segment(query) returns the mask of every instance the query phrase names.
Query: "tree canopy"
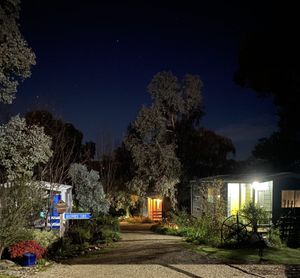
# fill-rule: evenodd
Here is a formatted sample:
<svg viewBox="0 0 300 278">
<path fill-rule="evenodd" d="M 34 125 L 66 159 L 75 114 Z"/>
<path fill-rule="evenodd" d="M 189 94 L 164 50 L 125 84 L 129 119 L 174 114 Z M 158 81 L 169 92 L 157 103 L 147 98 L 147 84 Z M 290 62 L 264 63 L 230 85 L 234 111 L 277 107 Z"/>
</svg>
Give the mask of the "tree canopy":
<svg viewBox="0 0 300 278">
<path fill-rule="evenodd" d="M 5 170 L 5 179 L 12 181 L 26 177 L 31 178 L 33 174 L 33 167 L 39 163 L 46 163 L 53 153 L 50 148 L 51 144 L 51 138 L 45 134 L 43 128 L 33 125 L 27 125 L 25 119 L 15 115 L 7 124 L 0 126 L 0 164 Z"/>
<path fill-rule="evenodd" d="M 89 171 L 85 165 L 74 163 L 76 164 L 72 164 L 69 170 L 69 175 L 70 175 L 75 188 L 75 198 L 77 202 L 78 206 L 80 210 L 86 211 L 94 213 L 107 213 L 109 209 L 109 203 L 105 196 L 104 190 L 102 185 L 99 180 L 99 173 L 93 170 Z"/>
<path fill-rule="evenodd" d="M 135 172 L 132 179 L 128 184 L 131 190 L 139 195 L 151 192 L 163 197 L 169 197 L 175 203 L 175 194 L 177 185 L 183 186 L 183 180 L 188 181 L 195 176 L 203 176 L 222 173 L 229 169 L 227 155 L 236 152 L 231 140 L 199 126 L 203 111 L 202 89 L 203 85 L 199 76 L 187 74 L 184 78 L 179 79 L 170 72 L 159 72 L 154 77 L 147 88 L 152 98 L 151 106 L 141 108 L 135 120 L 131 123 L 124 141 L 126 147 L 129 151 L 133 160 Z"/>
<path fill-rule="evenodd" d="M 82 142 L 83 134 L 70 123 L 65 123 L 63 120 L 55 118 L 49 111 L 43 110 L 36 110 L 29 112 L 25 115 L 26 121 L 29 125 L 36 125 L 42 127 L 47 135 L 52 138 L 52 143 L 51 148 L 53 152 L 53 155 L 46 165 L 45 167 L 41 167 L 38 169 L 38 174 L 40 178 L 45 179 L 51 182 L 60 183 L 66 182 L 68 178 L 68 170 L 71 164 L 80 161 L 82 156 L 87 157 L 90 153 L 90 149 L 92 152 L 92 147 L 90 144 L 86 145 L 82 148 Z"/>
<path fill-rule="evenodd" d="M 175 202 L 175 186 L 180 182 L 181 168 L 181 164 L 176 154 L 177 143 L 176 132 L 176 126 L 179 121 L 184 119 L 199 118 L 201 114 L 201 94 L 202 82 L 198 76 L 187 75 L 180 81 L 170 72 L 160 72 L 154 76 L 148 87 L 148 90 L 152 98 L 153 102 L 150 107 L 144 107 L 140 110 L 136 119 L 131 125 L 125 140 L 125 144 L 132 154 L 133 160 L 136 166 L 136 172 L 134 177 L 130 183 L 131 188 L 139 194 L 151 191 L 163 197 L 169 197 Z"/>
<path fill-rule="evenodd" d="M 274 20 L 271 21 L 268 27 L 263 30 L 249 34 L 243 42 L 241 46 L 239 58 L 239 68 L 235 75 L 235 82 L 241 86 L 256 90 L 258 96 L 267 96 L 271 97 L 277 109 L 277 114 L 279 118 L 278 123 L 279 130 L 273 134 L 268 138 L 262 138 L 255 148 L 253 153 L 256 158 L 262 159 L 273 165 L 273 169 L 280 170 L 287 170 L 300 171 L 300 111 L 298 107 L 300 92 L 300 65 L 299 41 L 295 35 L 297 31 L 293 26 L 297 26 L 294 21 L 295 17 L 291 15 L 284 20 L 277 21 L 286 12 L 281 6 L 275 9 Z M 289 15 L 291 10 L 289 6 Z"/>
<path fill-rule="evenodd" d="M 35 64 L 35 56 L 31 49 L 28 47 L 27 43 L 22 36 L 20 32 L 18 23 L 19 15 L 19 10 L 20 0 L 2 0 L 0 3 L 0 102 L 7 103 L 12 103 L 16 93 L 19 82 L 31 76 L 31 66 Z"/>
</svg>

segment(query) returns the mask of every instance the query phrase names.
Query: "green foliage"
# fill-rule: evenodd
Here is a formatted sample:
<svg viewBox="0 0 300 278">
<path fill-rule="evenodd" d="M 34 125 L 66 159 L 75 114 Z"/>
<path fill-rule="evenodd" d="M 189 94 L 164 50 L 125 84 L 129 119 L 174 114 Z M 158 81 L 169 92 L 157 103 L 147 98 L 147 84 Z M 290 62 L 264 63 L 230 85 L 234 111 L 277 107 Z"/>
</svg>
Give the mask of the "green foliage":
<svg viewBox="0 0 300 278">
<path fill-rule="evenodd" d="M 71 164 L 77 162 L 81 159 L 80 153 L 83 147 L 85 150 L 84 156 L 87 156 L 87 147 L 82 146 L 82 142 L 83 134 L 71 124 L 53 116 L 48 110 L 33 110 L 25 114 L 26 122 L 29 125 L 35 125 L 44 128 L 44 133 L 52 138 L 52 142 L 51 149 L 53 153 L 52 157 L 49 160 L 44 167 L 38 167 L 35 173 L 38 179 L 45 180 L 52 183 L 69 183 L 68 170 Z"/>
<path fill-rule="evenodd" d="M 256 248 L 230 249 L 215 248 L 211 250 L 206 247 L 200 246 L 198 247 L 188 246 L 197 251 L 196 252 L 206 256 L 210 256 L 214 258 L 219 258 L 226 263 L 226 262 L 231 263 L 235 262 L 236 263 L 261 263 L 261 259 Z M 269 264 L 283 264 L 290 265 L 294 264 L 299 265 L 300 263 L 300 249 L 295 249 L 283 247 L 279 249 L 271 248 L 266 249 L 263 253 L 263 257 L 264 263 Z"/>
<path fill-rule="evenodd" d="M 181 210 L 176 213 L 172 212 L 170 214 L 171 222 L 176 224 L 177 225 L 182 228 L 183 227 L 188 227 L 192 226 L 194 222 L 194 218 L 188 213 L 184 210 Z"/>
<path fill-rule="evenodd" d="M 51 252 L 55 254 L 54 250 L 61 249 L 63 254 L 68 256 L 79 251 L 83 250 L 91 244 L 108 243 L 120 240 L 119 229 L 119 223 L 117 218 L 112 217 L 108 215 L 100 215 L 95 217 L 88 221 L 82 221 L 80 222 L 76 221 L 70 222 L 70 226 L 64 240 L 60 242 L 60 245 L 54 245 Z"/>
<path fill-rule="evenodd" d="M 142 195 L 149 191 L 155 192 L 162 197 L 169 197 L 173 205 L 176 203 L 175 192 L 175 186 L 179 183 L 181 174 L 181 164 L 176 154 L 177 145 L 176 138 L 176 125 L 184 118 L 197 118 L 198 116 L 201 104 L 201 94 L 202 82 L 198 76 L 187 75 L 184 79 L 180 81 L 170 72 L 160 72 L 154 76 L 148 87 L 153 103 L 150 107 L 144 107 L 140 110 L 136 119 L 131 125 L 125 140 L 126 147 L 131 152 L 136 169 L 135 176 L 128 185 L 132 191 L 139 195 Z"/>
<path fill-rule="evenodd" d="M 43 247 L 47 249 L 48 247 L 56 241 L 58 240 L 58 235 L 57 235 L 51 231 L 45 231 L 37 230 L 37 229 L 32 231 L 32 235 L 33 239 L 37 242 Z"/>
<path fill-rule="evenodd" d="M 92 237 L 91 242 L 100 242 L 98 243 L 106 242 L 115 241 L 120 238 L 119 237 L 119 221 L 117 217 L 113 217 L 109 215 L 99 215 L 99 216 L 92 218 L 89 223 L 89 228 L 91 232 Z"/>
<path fill-rule="evenodd" d="M 276 248 L 280 248 L 283 247 L 284 244 L 283 243 L 280 236 L 280 230 L 278 228 L 272 227 L 269 231 L 267 237 L 268 242 L 270 243 L 272 247 Z"/>
<path fill-rule="evenodd" d="M 87 225 L 81 226 L 74 225 L 68 230 L 67 237 L 71 240 L 72 244 L 77 244 L 81 245 L 90 241 L 92 237 L 90 229 Z"/>
<path fill-rule="evenodd" d="M 109 209 L 109 201 L 105 198 L 105 194 L 103 190 L 103 187 L 99 180 L 99 173 L 93 170 L 89 171 L 85 165 L 74 163 L 76 164 L 72 164 L 69 170 L 69 174 L 71 178 L 75 188 L 75 200 L 77 201 L 79 209 L 85 211 L 89 211 L 95 213 L 107 213 Z"/>
<path fill-rule="evenodd" d="M 203 177 L 216 175 L 229 172 L 233 166 L 234 161 L 227 158 L 231 154 L 235 154 L 235 148 L 233 143 L 230 139 L 205 128 L 195 128 L 195 126 L 185 122 L 182 122 L 177 125 L 177 141 L 178 143 L 177 154 L 182 164 L 183 168 L 184 176 L 188 181 L 196 177 Z"/>
<path fill-rule="evenodd" d="M 71 257 L 79 254 L 85 249 L 88 247 L 88 243 L 79 244 L 75 244 L 73 243 L 71 238 L 67 237 L 66 237 L 59 239 L 49 246 L 47 254 L 50 258 L 54 259 L 58 259 L 62 257 Z"/>
<path fill-rule="evenodd" d="M 4 175 L 2 178 L 5 184 L 0 185 L 0 202 L 1 206 L 0 213 L 0 258 L 4 248 L 16 241 L 30 222 L 38 209 L 43 205 L 43 191 L 39 184 L 32 180 L 33 173 L 33 169 L 37 164 L 47 162 L 52 153 L 50 149 L 51 139 L 43 133 L 43 129 L 35 126 L 27 126 L 25 120 L 16 115 L 5 125 L 0 126 L 0 165 L 4 170 Z"/>
<path fill-rule="evenodd" d="M 0 166 L 4 167 L 8 181 L 14 181 L 17 179 L 31 178 L 33 174 L 33 167 L 39 163 L 46 163 L 53 153 L 50 148 L 51 144 L 51 138 L 45 134 L 43 128 L 35 126 L 28 126 L 24 118 L 20 118 L 19 115 L 11 118 L 7 124 L 0 126 Z"/>
<path fill-rule="evenodd" d="M 98 240 L 97 238 L 97 242 L 102 243 L 107 243 L 119 241 L 120 239 L 121 238 L 119 233 L 113 230 L 109 229 L 102 229 L 101 234 L 101 236 Z"/>
<path fill-rule="evenodd" d="M 35 65 L 35 56 L 31 49 L 30 49 L 20 33 L 18 21 L 19 17 L 20 4 L 20 0 L 2 0 L 0 3 L 0 72 L 0 102 L 7 103 L 12 103 L 16 93 L 19 82 L 24 79 L 30 77 L 31 73 L 30 69 L 32 65 Z"/>
<path fill-rule="evenodd" d="M 119 229 L 119 223 L 117 218 L 114 218 L 108 215 L 100 215 L 95 217 L 88 221 L 70 221 L 70 226 L 67 233 L 64 238 L 58 240 L 48 247 L 48 252 L 49 256 L 54 258 L 63 257 L 68 257 L 76 255 L 87 249 L 91 244 L 97 244 L 108 243 L 120 240 Z"/>
<path fill-rule="evenodd" d="M 257 232 L 257 228 L 260 223 L 266 223 L 268 220 L 268 214 L 265 209 L 260 207 L 259 205 L 254 203 L 255 202 L 250 202 L 246 204 L 245 205 L 240 211 L 241 214 L 245 216 L 251 221 L 252 227 L 254 232 Z"/>
<path fill-rule="evenodd" d="M 213 216 L 205 215 L 198 219 L 190 216 L 187 212 L 181 211 L 176 214 L 171 214 L 171 223 L 164 225 L 157 225 L 153 226 L 152 230 L 158 233 L 165 234 L 181 236 L 185 237 L 187 242 L 192 242 L 196 244 L 207 244 L 213 246 L 218 246 L 220 243 L 220 229 L 221 223 L 218 218 Z"/>
<path fill-rule="evenodd" d="M 0 199 L 1 203 L 0 216 L 0 257 L 4 248 L 22 239 L 26 235 L 32 237 L 32 234 L 26 229 L 34 219 L 35 214 L 43 205 L 43 191 L 37 182 L 30 182 L 26 179 L 25 181 L 19 181 L 9 184 L 9 186 L 0 186 Z"/>
<path fill-rule="evenodd" d="M 216 219 L 210 216 L 202 216 L 202 217 L 196 220 L 191 228 L 187 232 L 187 241 L 192 242 L 198 244 L 207 244 L 213 246 L 218 246 L 220 243 L 221 238 L 220 237 L 220 222 Z"/>
</svg>

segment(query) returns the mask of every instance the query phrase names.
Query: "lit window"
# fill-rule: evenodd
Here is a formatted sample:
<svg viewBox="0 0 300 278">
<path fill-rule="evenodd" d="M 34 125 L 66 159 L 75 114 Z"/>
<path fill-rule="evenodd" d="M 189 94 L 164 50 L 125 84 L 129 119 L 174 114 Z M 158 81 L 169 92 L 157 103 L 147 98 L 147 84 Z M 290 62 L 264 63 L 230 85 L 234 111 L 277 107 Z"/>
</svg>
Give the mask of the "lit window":
<svg viewBox="0 0 300 278">
<path fill-rule="evenodd" d="M 220 190 L 216 188 L 209 187 L 207 190 L 208 193 L 207 200 L 209 203 L 213 203 L 218 199 L 220 199 Z"/>
<path fill-rule="evenodd" d="M 281 207 L 284 208 L 292 208 L 297 207 L 295 208 L 300 208 L 300 190 L 283 190 L 281 193 Z"/>
<path fill-rule="evenodd" d="M 208 188 L 208 200 L 207 198 L 208 202 L 213 203 L 213 189 L 212 188 Z"/>
</svg>

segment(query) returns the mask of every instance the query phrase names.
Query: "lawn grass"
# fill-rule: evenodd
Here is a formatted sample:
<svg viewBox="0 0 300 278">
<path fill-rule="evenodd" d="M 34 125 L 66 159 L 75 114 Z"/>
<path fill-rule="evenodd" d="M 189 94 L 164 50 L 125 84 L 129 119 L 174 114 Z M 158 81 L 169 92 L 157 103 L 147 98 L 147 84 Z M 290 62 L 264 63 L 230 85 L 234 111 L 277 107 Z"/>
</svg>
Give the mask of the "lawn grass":
<svg viewBox="0 0 300 278">
<path fill-rule="evenodd" d="M 188 248 L 196 252 L 209 257 L 213 258 L 224 259 L 224 262 L 237 263 L 249 263 L 284 264 L 300 264 L 300 249 L 295 249 L 284 247 L 278 249 L 274 248 L 269 248 L 264 250 L 262 259 L 259 257 L 257 249 L 229 249 L 215 248 L 207 246 L 196 246 L 192 244 L 188 244 L 189 246 Z"/>
</svg>

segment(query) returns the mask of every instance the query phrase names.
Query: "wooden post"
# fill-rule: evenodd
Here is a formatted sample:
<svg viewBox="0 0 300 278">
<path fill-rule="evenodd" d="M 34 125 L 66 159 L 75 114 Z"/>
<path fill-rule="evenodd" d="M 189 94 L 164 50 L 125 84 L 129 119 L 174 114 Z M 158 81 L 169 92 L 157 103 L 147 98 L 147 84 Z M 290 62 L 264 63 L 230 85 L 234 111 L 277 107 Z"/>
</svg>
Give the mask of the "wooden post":
<svg viewBox="0 0 300 278">
<path fill-rule="evenodd" d="M 63 213 L 60 213 L 60 238 L 62 238 L 64 234 L 64 229 L 65 231 L 64 227 L 63 218 Z"/>
<path fill-rule="evenodd" d="M 62 238 L 64 234 L 64 230 L 63 217 L 64 212 L 66 212 L 67 208 L 67 206 L 64 201 L 61 200 L 57 203 L 56 208 L 57 211 L 60 215 L 60 238 Z"/>
</svg>

